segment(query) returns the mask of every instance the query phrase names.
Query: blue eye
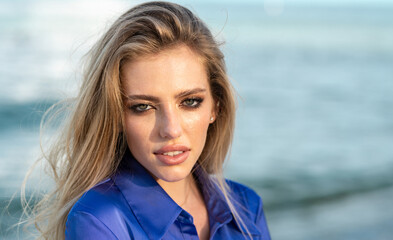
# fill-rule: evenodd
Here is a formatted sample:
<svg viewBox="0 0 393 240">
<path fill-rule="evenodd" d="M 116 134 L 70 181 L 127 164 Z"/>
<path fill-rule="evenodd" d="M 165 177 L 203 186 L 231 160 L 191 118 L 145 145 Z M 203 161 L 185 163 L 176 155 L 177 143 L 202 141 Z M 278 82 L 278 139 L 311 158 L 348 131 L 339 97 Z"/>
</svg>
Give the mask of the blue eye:
<svg viewBox="0 0 393 240">
<path fill-rule="evenodd" d="M 191 108 L 198 108 L 203 101 L 203 99 L 201 98 L 187 98 L 189 99 L 185 99 L 182 103 L 183 106 Z"/>
<path fill-rule="evenodd" d="M 137 113 L 141 113 L 149 110 L 152 109 L 152 106 L 147 104 L 137 104 L 135 105 L 134 105 L 130 107 L 131 109 L 132 110 Z"/>
</svg>

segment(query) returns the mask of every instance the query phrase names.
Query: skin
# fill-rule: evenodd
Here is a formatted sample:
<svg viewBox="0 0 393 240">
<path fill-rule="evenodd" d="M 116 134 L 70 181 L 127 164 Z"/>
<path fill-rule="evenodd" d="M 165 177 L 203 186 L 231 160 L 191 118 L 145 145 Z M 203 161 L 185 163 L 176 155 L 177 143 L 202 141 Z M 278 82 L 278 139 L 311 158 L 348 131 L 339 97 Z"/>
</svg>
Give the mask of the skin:
<svg viewBox="0 0 393 240">
<path fill-rule="evenodd" d="M 157 54 L 145 56 L 125 63 L 122 68 L 122 81 L 125 97 L 125 131 L 128 145 L 133 155 L 138 162 L 145 167 L 172 199 L 193 216 L 200 239 L 208 239 L 209 233 L 208 215 L 203 198 L 192 176 L 191 171 L 198 159 L 204 147 L 208 128 L 215 118 L 215 104 L 211 92 L 205 67 L 200 57 L 188 47 L 184 45 L 180 45 L 163 51 Z M 185 161 L 179 164 L 169 165 L 162 162 L 155 153 L 163 146 L 180 145 L 189 148 L 188 156 Z M 154 99 L 146 99 L 140 95 L 147 96 Z"/>
</svg>

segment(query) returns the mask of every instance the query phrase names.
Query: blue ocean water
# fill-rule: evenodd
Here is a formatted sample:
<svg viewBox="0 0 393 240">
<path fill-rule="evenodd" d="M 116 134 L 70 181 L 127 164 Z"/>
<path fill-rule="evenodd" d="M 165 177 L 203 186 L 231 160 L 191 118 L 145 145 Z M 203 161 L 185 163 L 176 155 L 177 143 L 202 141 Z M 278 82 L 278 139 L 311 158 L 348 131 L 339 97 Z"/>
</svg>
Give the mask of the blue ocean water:
<svg viewBox="0 0 393 240">
<path fill-rule="evenodd" d="M 187 4 L 210 25 L 218 39 L 223 41 L 230 77 L 239 95 L 236 135 L 230 160 L 226 167 L 227 176 L 251 186 L 262 195 L 270 228 L 274 239 L 382 239 L 390 239 L 393 234 L 393 214 L 391 200 L 393 196 L 393 153 L 392 148 L 393 138 L 393 7 L 373 5 L 362 6 L 348 5 L 343 6 L 325 5 L 312 6 L 303 4 L 282 5 L 277 11 L 269 11 L 264 4 Z M 39 155 L 39 123 L 42 113 L 49 105 L 62 98 L 75 95 L 80 74 L 80 58 L 108 24 L 132 4 L 124 1 L 54 1 L 40 0 L 35 2 L 23 1 L 0 1 L 0 82 L 3 86 L 0 90 L 0 191 L 1 206 L 18 190 L 29 167 Z M 5 238 L 13 239 L 15 233 L 5 231 L 10 223 L 7 216 L 1 216 L 0 225 Z"/>
</svg>

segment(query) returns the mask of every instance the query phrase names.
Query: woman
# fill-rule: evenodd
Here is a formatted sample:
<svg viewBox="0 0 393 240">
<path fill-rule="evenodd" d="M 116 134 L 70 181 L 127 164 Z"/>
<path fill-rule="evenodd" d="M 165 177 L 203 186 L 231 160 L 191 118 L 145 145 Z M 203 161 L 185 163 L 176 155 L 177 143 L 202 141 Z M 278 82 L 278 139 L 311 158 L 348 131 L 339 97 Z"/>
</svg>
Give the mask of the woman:
<svg viewBox="0 0 393 240">
<path fill-rule="evenodd" d="M 187 9 L 176 4 L 164 2 L 150 2 L 134 7 L 122 15 L 110 28 L 92 49 L 81 89 L 63 133 L 46 158 L 52 166 L 56 187 L 55 191 L 36 206 L 36 222 L 44 239 L 256 239 L 270 239 L 260 199 L 254 191 L 237 183 L 223 180 L 222 167 L 232 140 L 235 116 L 234 96 L 226 74 L 224 58 L 210 32 L 203 22 Z"/>
</svg>

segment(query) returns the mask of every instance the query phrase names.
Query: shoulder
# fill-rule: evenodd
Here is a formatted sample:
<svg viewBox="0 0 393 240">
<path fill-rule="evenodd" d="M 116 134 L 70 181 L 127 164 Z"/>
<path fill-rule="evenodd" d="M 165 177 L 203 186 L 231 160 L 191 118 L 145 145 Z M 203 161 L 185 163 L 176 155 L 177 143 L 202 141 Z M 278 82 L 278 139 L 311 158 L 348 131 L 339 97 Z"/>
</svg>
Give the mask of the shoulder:
<svg viewBox="0 0 393 240">
<path fill-rule="evenodd" d="M 74 205 L 67 216 L 66 229 L 66 235 L 67 239 L 79 239 L 89 235 L 94 235 L 98 234 L 105 237 L 101 239 L 118 239 L 119 235 L 117 230 L 127 229 L 127 220 L 129 212 L 127 203 L 120 191 L 111 179 L 107 179 L 86 192 Z"/>
<path fill-rule="evenodd" d="M 231 199 L 237 210 L 243 219 L 248 219 L 253 222 L 248 224 L 249 230 L 254 230 L 250 227 L 255 227 L 261 235 L 262 239 L 271 240 L 270 235 L 264 212 L 263 207 L 262 199 L 255 191 L 248 187 L 242 184 L 233 181 L 227 180 L 227 183 L 230 189 Z"/>
<path fill-rule="evenodd" d="M 252 189 L 240 183 L 230 180 L 225 180 L 228 185 L 232 194 L 232 195 L 235 199 L 245 203 L 251 204 L 254 203 L 258 203 L 261 201 L 261 197 Z"/>
<path fill-rule="evenodd" d="M 74 214 L 78 212 L 83 212 L 91 214 L 99 218 L 103 217 L 107 218 L 109 214 L 118 208 L 120 208 L 125 204 L 124 199 L 121 193 L 117 187 L 111 179 L 106 179 L 95 186 L 82 195 L 82 196 L 74 205 L 69 214 Z"/>
<path fill-rule="evenodd" d="M 228 185 L 230 190 L 231 199 L 234 203 L 236 207 L 237 204 L 237 210 L 242 212 L 249 217 L 254 220 L 256 219 L 259 212 L 262 207 L 262 200 L 260 196 L 252 189 L 240 183 L 230 180 L 225 180 Z"/>
</svg>

